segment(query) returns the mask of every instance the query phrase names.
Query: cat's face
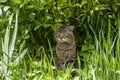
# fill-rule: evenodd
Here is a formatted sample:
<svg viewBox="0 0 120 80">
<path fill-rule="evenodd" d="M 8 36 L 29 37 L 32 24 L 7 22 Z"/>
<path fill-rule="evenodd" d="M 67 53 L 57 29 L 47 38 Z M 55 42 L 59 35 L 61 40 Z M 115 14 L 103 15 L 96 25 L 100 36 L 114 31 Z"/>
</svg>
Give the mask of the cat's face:
<svg viewBox="0 0 120 80">
<path fill-rule="evenodd" d="M 59 43 L 70 43 L 71 41 L 72 39 L 73 41 L 73 32 L 74 26 L 63 26 L 61 27 L 57 27 L 57 29 L 54 35 L 55 36 L 55 40 Z"/>
</svg>

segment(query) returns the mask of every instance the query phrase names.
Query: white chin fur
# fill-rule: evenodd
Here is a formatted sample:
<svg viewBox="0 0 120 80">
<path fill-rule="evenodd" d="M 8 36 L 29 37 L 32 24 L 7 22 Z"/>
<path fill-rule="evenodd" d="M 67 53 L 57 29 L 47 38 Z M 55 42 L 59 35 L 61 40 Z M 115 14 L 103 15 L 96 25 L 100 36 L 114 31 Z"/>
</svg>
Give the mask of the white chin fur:
<svg viewBox="0 0 120 80">
<path fill-rule="evenodd" d="M 67 42 L 67 39 L 62 38 L 64 39 L 62 39 L 58 38 L 58 41 L 61 42 Z"/>
</svg>

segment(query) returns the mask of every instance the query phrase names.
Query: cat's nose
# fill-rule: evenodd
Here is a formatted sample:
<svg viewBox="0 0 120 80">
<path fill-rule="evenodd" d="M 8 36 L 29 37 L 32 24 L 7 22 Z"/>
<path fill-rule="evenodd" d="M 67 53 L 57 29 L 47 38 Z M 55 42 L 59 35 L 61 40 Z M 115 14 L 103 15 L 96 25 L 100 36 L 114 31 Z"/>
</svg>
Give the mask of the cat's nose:
<svg viewBox="0 0 120 80">
<path fill-rule="evenodd" d="M 64 36 L 65 35 L 60 35 L 61 40 Z"/>
<path fill-rule="evenodd" d="M 63 38 L 61 36 L 60 38 L 61 42 Z"/>
</svg>

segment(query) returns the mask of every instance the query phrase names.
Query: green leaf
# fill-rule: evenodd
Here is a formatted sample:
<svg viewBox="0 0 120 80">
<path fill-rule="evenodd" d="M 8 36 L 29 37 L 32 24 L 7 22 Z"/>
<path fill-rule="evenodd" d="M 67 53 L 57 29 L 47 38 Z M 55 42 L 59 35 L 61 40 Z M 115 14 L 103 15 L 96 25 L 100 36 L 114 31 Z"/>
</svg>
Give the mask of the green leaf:
<svg viewBox="0 0 120 80">
<path fill-rule="evenodd" d="M 81 9 L 82 5 L 77 3 L 78 4 L 73 5 L 76 7 L 80 7 Z"/>
<path fill-rule="evenodd" d="M 63 20 L 59 18 L 60 19 L 55 19 L 55 22 L 58 23 L 63 22 Z"/>
<path fill-rule="evenodd" d="M 10 62 L 9 65 L 12 66 L 17 67 L 15 66 L 19 65 L 19 63 L 24 57 L 28 50 L 28 48 L 24 49 L 26 50 L 23 50 L 22 54 L 21 52 L 20 54 L 14 62 Z"/>
<path fill-rule="evenodd" d="M 72 13 L 70 9 L 68 8 L 67 7 L 64 11 L 65 14 L 67 18 L 71 17 Z"/>
<path fill-rule="evenodd" d="M 112 7 L 116 12 L 118 8 L 116 4 L 114 3 L 112 6 Z"/>
<path fill-rule="evenodd" d="M 94 45 L 92 44 L 86 45 L 86 44 L 82 46 L 82 51 L 87 51 L 93 49 L 94 49 Z"/>
<path fill-rule="evenodd" d="M 95 6 L 95 10 L 101 10 L 110 9 L 108 4 L 104 5 L 106 4 L 99 4 Z"/>
<path fill-rule="evenodd" d="M 21 4 L 21 0 L 11 0 L 16 4 Z"/>
<path fill-rule="evenodd" d="M 30 15 L 29 13 L 29 17 L 30 21 L 34 21 L 35 19 L 35 13 L 31 13 Z"/>
</svg>

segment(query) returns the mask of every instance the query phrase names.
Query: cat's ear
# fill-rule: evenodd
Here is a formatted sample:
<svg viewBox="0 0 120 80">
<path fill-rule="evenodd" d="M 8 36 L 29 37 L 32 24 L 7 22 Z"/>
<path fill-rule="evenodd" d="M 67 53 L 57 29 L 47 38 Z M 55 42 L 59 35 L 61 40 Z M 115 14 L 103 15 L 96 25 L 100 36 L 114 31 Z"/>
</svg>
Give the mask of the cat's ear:
<svg viewBox="0 0 120 80">
<path fill-rule="evenodd" d="M 56 28 L 59 29 L 61 27 L 59 26 Z"/>
<path fill-rule="evenodd" d="M 73 31 L 74 30 L 74 26 L 68 26 L 71 28 L 69 29 Z"/>
<path fill-rule="evenodd" d="M 56 29 L 56 31 L 59 31 L 60 27 L 59 25 Z"/>
</svg>

